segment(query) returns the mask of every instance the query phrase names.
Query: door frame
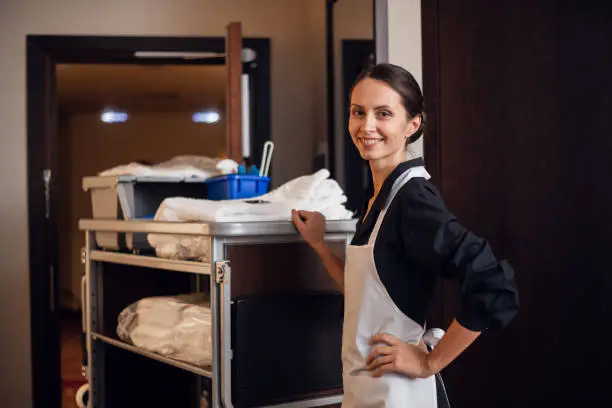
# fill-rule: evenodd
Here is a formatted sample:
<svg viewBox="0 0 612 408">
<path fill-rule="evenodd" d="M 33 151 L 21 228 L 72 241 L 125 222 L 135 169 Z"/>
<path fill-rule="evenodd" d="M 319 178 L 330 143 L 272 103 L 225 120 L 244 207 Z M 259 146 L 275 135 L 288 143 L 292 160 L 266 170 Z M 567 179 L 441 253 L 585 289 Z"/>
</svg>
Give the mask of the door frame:
<svg viewBox="0 0 612 408">
<path fill-rule="evenodd" d="M 61 188 L 53 177 L 57 172 L 57 113 L 55 79 L 55 66 L 62 63 L 131 64 L 202 64 L 204 60 L 187 60 L 180 58 L 143 59 L 135 57 L 136 51 L 189 52 L 207 52 L 224 53 L 226 37 L 146 37 L 29 35 L 26 39 L 27 55 L 27 159 L 30 303 L 32 384 L 32 408 L 61 408 L 61 360 L 58 300 L 58 240 L 57 209 L 61 203 Z M 254 77 L 250 89 L 254 103 L 252 110 L 251 154 L 255 157 L 261 156 L 261 148 L 271 133 L 270 80 L 270 40 L 266 38 L 243 38 L 243 46 L 255 50 L 257 57 L 255 63 L 245 63 L 242 69 Z M 45 171 L 50 171 L 50 177 L 45 183 Z M 210 60 L 206 63 L 224 63 L 223 59 L 215 62 Z"/>
<path fill-rule="evenodd" d="M 347 208 L 352 211 L 358 211 L 360 204 L 364 202 L 366 189 L 371 182 L 371 171 L 352 142 L 346 142 L 344 147 L 343 158 L 345 192 L 347 196 Z M 342 68 L 341 72 L 342 90 L 342 95 L 349 95 L 352 86 L 360 73 L 374 63 L 375 55 L 375 41 L 368 39 L 342 39 L 341 44 L 341 56 Z M 350 141 L 351 137 L 348 131 L 349 109 L 349 98 L 345 97 L 342 103 L 342 127 L 344 140 Z"/>
</svg>

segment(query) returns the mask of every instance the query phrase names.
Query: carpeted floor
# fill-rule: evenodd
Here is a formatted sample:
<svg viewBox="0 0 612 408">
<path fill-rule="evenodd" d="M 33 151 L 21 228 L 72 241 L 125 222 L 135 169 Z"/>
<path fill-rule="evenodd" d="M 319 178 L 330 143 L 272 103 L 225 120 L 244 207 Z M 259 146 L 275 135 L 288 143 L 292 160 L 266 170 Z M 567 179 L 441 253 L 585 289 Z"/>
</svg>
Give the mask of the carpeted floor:
<svg viewBox="0 0 612 408">
<path fill-rule="evenodd" d="M 67 312 L 62 314 L 61 321 L 61 337 L 62 391 L 62 408 L 76 408 L 75 397 L 76 392 L 80 386 L 86 382 L 81 373 L 82 359 L 81 336 L 82 336 L 81 327 L 81 316 L 76 313 Z"/>
</svg>

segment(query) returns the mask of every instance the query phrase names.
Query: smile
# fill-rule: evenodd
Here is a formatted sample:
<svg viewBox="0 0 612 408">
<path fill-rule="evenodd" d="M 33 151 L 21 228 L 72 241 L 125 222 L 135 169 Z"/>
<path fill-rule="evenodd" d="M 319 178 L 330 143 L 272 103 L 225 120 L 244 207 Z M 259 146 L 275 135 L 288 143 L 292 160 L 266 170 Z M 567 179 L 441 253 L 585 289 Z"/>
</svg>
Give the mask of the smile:
<svg viewBox="0 0 612 408">
<path fill-rule="evenodd" d="M 364 138 L 360 137 L 358 139 L 361 144 L 365 146 L 372 146 L 379 142 L 383 141 L 383 139 L 373 138 Z"/>
</svg>

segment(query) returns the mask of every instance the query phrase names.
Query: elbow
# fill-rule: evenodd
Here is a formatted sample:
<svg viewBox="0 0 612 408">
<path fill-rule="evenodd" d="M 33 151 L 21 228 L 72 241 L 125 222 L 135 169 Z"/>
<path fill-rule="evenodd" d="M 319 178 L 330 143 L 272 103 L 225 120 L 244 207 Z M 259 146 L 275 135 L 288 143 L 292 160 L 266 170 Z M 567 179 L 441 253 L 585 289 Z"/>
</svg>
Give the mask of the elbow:
<svg viewBox="0 0 612 408">
<path fill-rule="evenodd" d="M 494 303 L 486 304 L 479 302 L 475 305 L 471 301 L 469 305 L 464 305 L 461 312 L 456 320 L 464 327 L 472 331 L 479 332 L 504 329 L 515 317 L 518 313 L 520 309 L 518 301 L 514 293 L 512 296 L 502 297 L 498 298 Z"/>
<path fill-rule="evenodd" d="M 468 329 L 474 331 L 502 330 L 516 317 L 520 309 L 520 303 L 518 290 L 514 276 L 514 272 L 508 263 L 504 261 L 498 264 L 495 273 L 488 272 L 489 278 L 473 286 L 471 290 L 463 293 L 462 302 L 462 312 L 457 321 Z"/>
</svg>

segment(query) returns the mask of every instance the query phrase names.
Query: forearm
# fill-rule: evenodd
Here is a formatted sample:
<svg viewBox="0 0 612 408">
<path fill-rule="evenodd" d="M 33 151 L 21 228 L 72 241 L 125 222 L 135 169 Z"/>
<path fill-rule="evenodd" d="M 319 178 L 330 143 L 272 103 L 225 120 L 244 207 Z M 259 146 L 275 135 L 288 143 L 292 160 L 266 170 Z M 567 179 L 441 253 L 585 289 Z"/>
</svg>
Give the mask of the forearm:
<svg viewBox="0 0 612 408">
<path fill-rule="evenodd" d="M 334 253 L 328 245 L 323 242 L 319 245 L 313 247 L 313 248 L 322 261 L 322 262 L 328 273 L 333 280 L 341 291 L 344 292 L 344 260 Z"/>
<path fill-rule="evenodd" d="M 453 320 L 446 333 L 427 357 L 428 371 L 434 374 L 439 372 L 453 361 L 469 346 L 473 343 L 480 334 L 480 332 L 475 332 L 465 328 L 455 320 Z"/>
</svg>

